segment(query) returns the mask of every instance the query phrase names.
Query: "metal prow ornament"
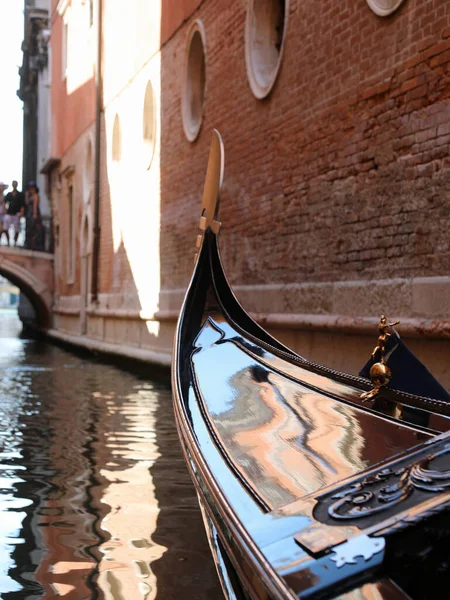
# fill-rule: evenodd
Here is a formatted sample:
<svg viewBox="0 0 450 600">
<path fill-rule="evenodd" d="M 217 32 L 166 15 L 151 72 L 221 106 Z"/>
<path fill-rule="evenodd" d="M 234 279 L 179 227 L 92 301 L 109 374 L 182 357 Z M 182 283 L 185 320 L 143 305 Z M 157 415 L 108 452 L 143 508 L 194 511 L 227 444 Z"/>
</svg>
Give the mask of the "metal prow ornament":
<svg viewBox="0 0 450 600">
<path fill-rule="evenodd" d="M 206 175 L 204 187 L 199 226 L 202 233 L 197 236 L 196 247 L 200 248 L 205 230 L 210 227 L 214 233 L 218 234 L 221 223 L 217 220 L 220 198 L 220 193 L 222 185 L 224 172 L 224 145 L 220 133 L 214 129 L 213 132 Z M 197 253 L 194 258 L 197 259 Z"/>
<path fill-rule="evenodd" d="M 372 358 L 374 361 L 378 352 L 380 356 L 379 362 L 374 363 L 371 368 L 369 374 L 373 387 L 373 389 L 367 392 L 362 393 L 360 397 L 365 401 L 373 400 L 378 394 L 381 388 L 387 386 L 392 377 L 392 371 L 388 366 L 385 359 L 386 343 L 391 334 L 387 330 L 391 327 L 400 324 L 400 320 L 389 324 L 385 315 L 382 315 L 378 326 L 379 334 L 377 344 L 372 353 Z"/>
</svg>

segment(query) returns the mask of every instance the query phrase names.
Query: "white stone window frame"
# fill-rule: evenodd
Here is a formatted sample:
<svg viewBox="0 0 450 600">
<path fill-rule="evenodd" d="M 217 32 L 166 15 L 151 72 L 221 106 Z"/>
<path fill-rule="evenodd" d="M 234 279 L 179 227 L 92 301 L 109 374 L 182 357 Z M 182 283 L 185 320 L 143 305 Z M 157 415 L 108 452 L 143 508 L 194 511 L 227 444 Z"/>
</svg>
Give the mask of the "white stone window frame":
<svg viewBox="0 0 450 600">
<path fill-rule="evenodd" d="M 83 210 L 81 221 L 80 240 L 80 256 L 86 256 L 92 254 L 93 242 L 93 233 L 92 222 L 93 218 L 92 213 L 92 206 L 90 202 L 87 202 Z M 84 234 L 87 228 L 87 236 Z"/>
<path fill-rule="evenodd" d="M 76 205 L 75 182 L 75 166 L 69 166 L 65 168 L 62 174 L 64 177 L 64 193 L 67 200 L 68 209 L 67 212 L 67 235 L 70 236 L 68 247 L 66 266 L 66 280 L 67 284 L 75 284 L 76 240 Z M 72 187 L 71 201 L 73 206 L 69 207 L 70 189 Z"/>
<path fill-rule="evenodd" d="M 245 57 L 247 76 L 252 92 L 257 99 L 264 99 L 270 94 L 278 77 L 283 57 L 286 37 L 288 28 L 289 6 L 289 0 L 284 0 L 284 9 L 283 32 L 276 68 L 274 70 L 267 84 L 263 86 L 259 81 L 254 69 L 255 59 L 253 55 L 253 30 L 254 8 L 258 0 L 248 0 L 247 5 L 246 21 L 245 26 Z"/>
<path fill-rule="evenodd" d="M 388 7 L 389 8 L 384 8 L 380 6 L 378 0 L 366 0 L 368 5 L 372 11 L 376 14 L 381 17 L 386 17 L 390 15 L 396 11 L 405 0 L 393 0 L 392 6 Z"/>
<path fill-rule="evenodd" d="M 86 152 L 84 157 L 83 172 L 83 193 L 84 205 L 88 204 L 90 198 L 91 198 L 94 185 L 95 164 L 94 145 L 94 141 L 93 136 L 89 134 L 86 141 Z M 90 149 L 90 160 L 91 164 L 88 165 L 89 151 Z"/>
<path fill-rule="evenodd" d="M 81 220 L 80 235 L 80 330 L 83 336 L 87 333 L 87 310 L 90 306 L 92 301 L 91 295 L 92 261 L 93 235 L 92 224 L 92 208 L 91 203 L 87 203 L 84 208 Z"/>
<path fill-rule="evenodd" d="M 206 76 L 206 63 L 207 59 L 206 34 L 203 22 L 199 19 L 195 19 L 191 24 L 188 31 L 187 42 L 185 47 L 184 74 L 184 79 L 181 105 L 182 111 L 182 122 L 185 135 L 188 141 L 193 142 L 196 140 L 200 132 L 203 120 L 207 89 Z M 190 113 L 188 91 L 188 78 L 189 58 L 192 40 L 194 36 L 198 32 L 201 38 L 205 65 L 205 81 L 203 93 L 203 101 L 201 109 L 201 117 L 198 123 L 193 124 Z"/>
</svg>

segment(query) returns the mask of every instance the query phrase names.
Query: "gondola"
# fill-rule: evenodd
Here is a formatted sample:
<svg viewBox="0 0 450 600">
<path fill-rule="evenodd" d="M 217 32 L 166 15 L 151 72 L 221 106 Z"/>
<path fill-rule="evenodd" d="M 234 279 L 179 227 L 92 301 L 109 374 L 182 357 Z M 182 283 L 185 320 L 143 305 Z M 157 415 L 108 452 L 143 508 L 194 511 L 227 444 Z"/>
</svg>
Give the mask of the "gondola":
<svg viewBox="0 0 450 600">
<path fill-rule="evenodd" d="M 450 406 L 446 392 L 414 393 L 414 372 L 403 373 L 411 389 L 394 389 L 394 370 L 388 362 L 388 344 L 396 335 L 385 317 L 381 322 L 368 378 L 344 374 L 307 361 L 273 338 L 246 313 L 235 297 L 223 271 L 218 245 L 218 206 L 224 168 L 224 154 L 221 136 L 214 130 L 206 177 L 194 270 L 179 317 L 173 350 L 172 382 L 176 422 L 186 461 L 197 491 L 208 537 L 226 599 L 277 600 L 309 599 L 360 600 L 424 600 L 450 597 L 450 478 Z"/>
</svg>

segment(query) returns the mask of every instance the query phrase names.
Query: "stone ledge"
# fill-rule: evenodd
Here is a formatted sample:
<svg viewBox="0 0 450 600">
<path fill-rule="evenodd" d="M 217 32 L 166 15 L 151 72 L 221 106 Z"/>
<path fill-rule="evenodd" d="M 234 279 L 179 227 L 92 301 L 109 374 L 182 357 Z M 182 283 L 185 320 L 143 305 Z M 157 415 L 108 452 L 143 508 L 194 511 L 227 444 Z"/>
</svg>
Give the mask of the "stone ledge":
<svg viewBox="0 0 450 600">
<path fill-rule="evenodd" d="M 261 326 L 276 329 L 285 329 L 328 332 L 350 334 L 376 335 L 377 327 L 379 323 L 379 317 L 351 317 L 343 315 L 288 314 L 282 313 L 248 313 Z M 450 338 L 450 320 L 407 318 L 400 318 L 399 332 L 403 337 L 418 338 L 424 337 L 429 338 Z M 162 311 L 155 314 L 155 319 L 161 322 L 166 321 L 176 321 L 178 317 L 178 311 Z"/>
<path fill-rule="evenodd" d="M 233 287 L 238 299 L 255 320 L 262 325 L 273 329 L 333 332 L 347 334 L 362 334 L 375 335 L 380 314 L 385 313 L 390 319 L 400 319 L 400 335 L 412 338 L 450 339 L 450 277 L 434 277 L 430 278 L 400 279 L 369 281 L 331 282 L 278 285 L 245 285 Z M 106 319 L 166 322 L 176 322 L 185 290 L 179 289 L 160 291 L 161 309 L 154 314 L 145 314 L 142 310 L 121 308 L 91 307 L 86 311 L 89 316 Z M 76 316 L 80 310 L 67 301 L 72 297 L 63 297 L 54 313 Z"/>
<path fill-rule="evenodd" d="M 288 314 L 251 314 L 252 318 L 262 326 L 266 326 L 278 329 L 288 329 L 308 331 L 317 331 L 350 334 L 376 335 L 379 317 L 371 317 L 355 318 L 339 315 Z M 402 337 L 415 338 L 445 338 L 450 339 L 450 320 L 439 320 L 408 318 L 400 318 L 400 324 L 396 327 Z"/>
<path fill-rule="evenodd" d="M 143 319 L 141 315 L 140 311 L 136 310 L 118 309 L 98 308 L 93 307 L 85 309 L 87 314 L 96 317 L 107 318 L 133 320 Z"/>
<path fill-rule="evenodd" d="M 70 316 L 79 316 L 80 314 L 80 309 L 78 308 L 67 307 L 61 306 L 54 306 L 52 310 L 53 313 L 58 314 Z"/>
<path fill-rule="evenodd" d="M 281 285 L 236 286 L 234 290 L 238 298 L 247 310 L 256 313 L 278 313 L 332 315 L 339 315 L 351 317 L 371 317 L 384 313 L 393 318 L 450 319 L 450 277 L 431 277 L 425 278 L 374 280 L 363 280 L 309 283 Z"/>
<path fill-rule="evenodd" d="M 143 362 L 169 367 L 171 363 L 171 355 L 167 353 L 153 351 L 151 350 L 106 342 L 92 338 L 64 333 L 55 329 L 51 329 L 45 332 L 48 337 L 58 340 L 71 345 L 106 354 L 120 356 Z"/>
<path fill-rule="evenodd" d="M 241 285 L 233 286 L 233 290 L 245 310 L 254 314 L 261 315 L 261 319 L 267 321 L 269 315 L 285 315 L 287 321 L 310 321 L 312 317 L 322 317 L 333 320 L 346 317 L 350 319 L 379 319 L 379 315 L 384 314 L 393 319 L 425 321 L 431 321 L 446 322 L 450 320 L 450 277 L 373 280 L 363 280 L 290 284 Z M 161 320 L 171 320 L 181 305 L 184 294 L 183 289 L 161 290 L 160 297 L 160 309 L 155 316 Z"/>
</svg>

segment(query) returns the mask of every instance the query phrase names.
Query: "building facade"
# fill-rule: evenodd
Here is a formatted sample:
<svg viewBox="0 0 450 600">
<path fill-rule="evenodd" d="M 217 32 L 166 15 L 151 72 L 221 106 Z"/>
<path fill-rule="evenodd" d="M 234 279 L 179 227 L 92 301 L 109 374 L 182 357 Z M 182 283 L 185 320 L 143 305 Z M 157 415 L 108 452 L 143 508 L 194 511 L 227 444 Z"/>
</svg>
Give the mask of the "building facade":
<svg viewBox="0 0 450 600">
<path fill-rule="evenodd" d="M 400 333 L 445 385 L 450 386 L 449 354 L 450 346 L 450 197 L 450 0 L 363 0 L 356 2 L 325 0 L 313 4 L 292 0 L 229 2 L 214 0 L 107 2 L 100 0 L 51 0 L 51 156 L 44 169 L 54 208 L 55 276 L 54 336 L 80 345 L 168 365 L 176 317 L 192 268 L 199 212 L 212 128 L 220 130 L 225 144 L 225 181 L 221 204 L 221 248 L 227 274 L 240 301 L 270 331 L 308 359 L 350 372 L 357 372 L 371 353 L 380 313 L 401 320 Z"/>
<path fill-rule="evenodd" d="M 51 204 L 44 175 L 40 171 L 47 161 L 50 154 L 50 101 L 51 69 L 48 46 L 50 35 L 49 10 L 49 0 L 25 0 L 24 11 L 24 24 L 23 63 L 20 69 L 20 87 L 17 93 L 23 103 L 24 116 L 23 139 L 23 161 L 22 184 L 24 190 L 30 181 L 35 181 L 40 191 L 40 211 L 44 218 L 49 219 L 51 215 Z"/>
</svg>

